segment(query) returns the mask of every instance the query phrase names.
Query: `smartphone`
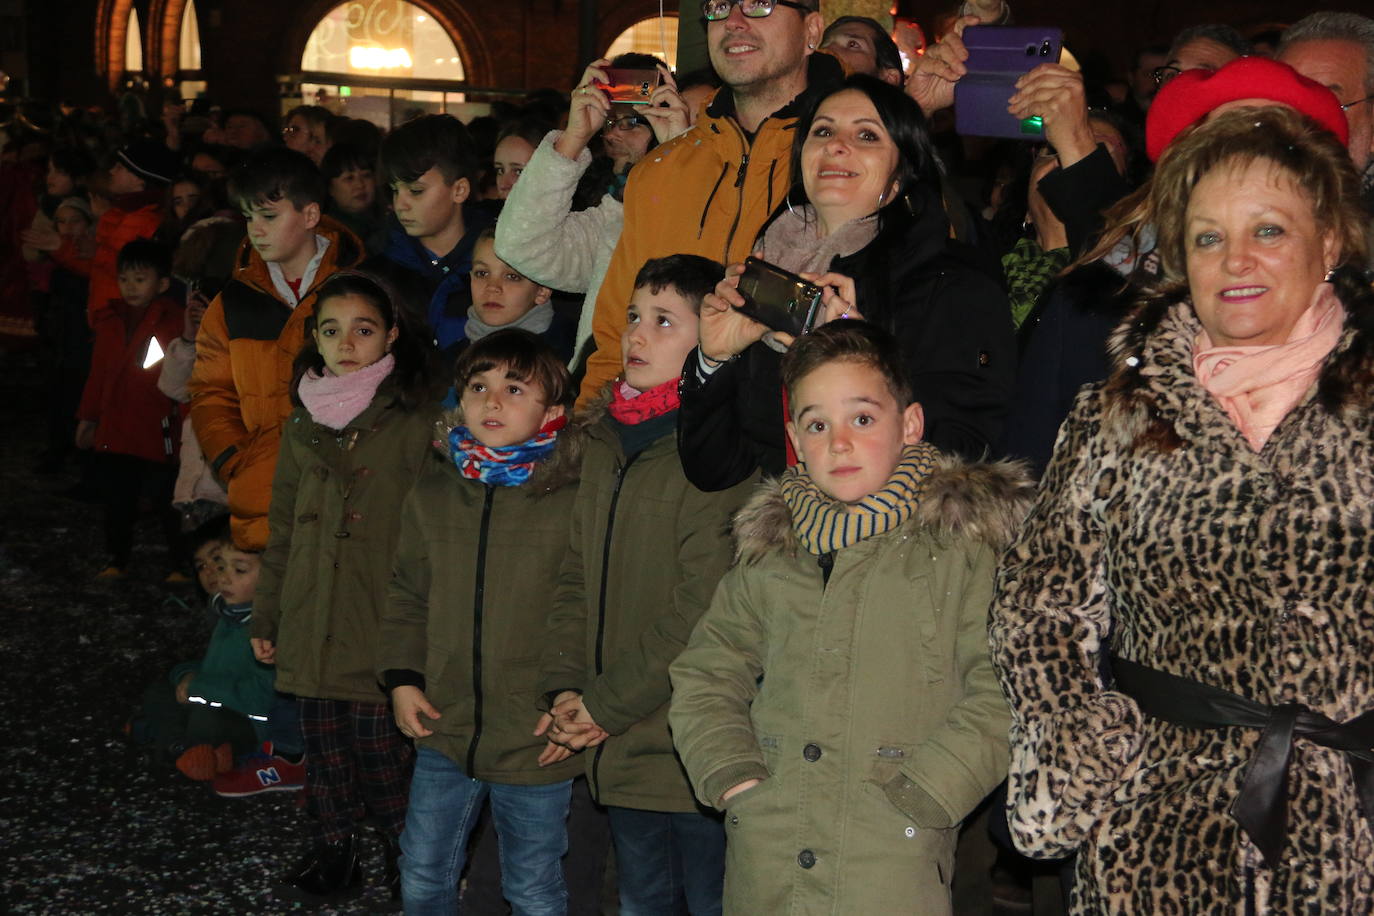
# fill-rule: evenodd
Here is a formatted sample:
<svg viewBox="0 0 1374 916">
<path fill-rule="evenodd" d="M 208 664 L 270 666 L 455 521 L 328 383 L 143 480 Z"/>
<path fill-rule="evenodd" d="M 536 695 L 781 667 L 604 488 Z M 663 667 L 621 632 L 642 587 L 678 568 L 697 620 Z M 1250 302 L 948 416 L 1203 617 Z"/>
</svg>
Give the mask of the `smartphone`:
<svg viewBox="0 0 1374 916">
<path fill-rule="evenodd" d="M 822 291 L 820 287 L 794 274 L 759 259 L 750 257 L 745 260 L 745 269 L 739 278 L 738 290 L 745 301 L 737 310 L 773 330 L 798 335 L 807 333 L 811 330 L 820 311 Z"/>
<path fill-rule="evenodd" d="M 202 297 L 207 304 L 213 301 L 227 284 L 224 280 L 216 277 L 206 277 L 190 283 L 190 291 Z"/>
<path fill-rule="evenodd" d="M 993 137 L 1038 141 L 1044 139 L 1043 124 L 1039 116 L 1020 119 L 1006 112 L 1008 101 L 1015 92 L 1015 81 L 1041 63 L 1059 63 L 1062 49 L 1062 30 L 1054 27 L 1015 27 L 978 25 L 967 28 L 962 36 L 969 55 L 966 61 L 968 72 L 955 86 L 956 131 L 961 135 Z"/>
<path fill-rule="evenodd" d="M 651 96 L 661 81 L 661 71 L 657 69 L 639 69 L 607 68 L 605 72 L 607 77 L 607 82 L 598 84 L 607 94 L 611 102 L 636 105 L 648 104 Z"/>
</svg>

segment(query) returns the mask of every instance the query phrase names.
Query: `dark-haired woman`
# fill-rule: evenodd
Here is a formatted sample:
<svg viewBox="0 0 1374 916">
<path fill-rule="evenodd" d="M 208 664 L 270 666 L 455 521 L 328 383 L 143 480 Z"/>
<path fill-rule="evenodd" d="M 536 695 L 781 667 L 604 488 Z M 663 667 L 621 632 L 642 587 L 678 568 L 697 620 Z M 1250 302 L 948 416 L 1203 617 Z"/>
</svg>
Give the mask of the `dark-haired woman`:
<svg viewBox="0 0 1374 916">
<path fill-rule="evenodd" d="M 324 212 L 343 224 L 362 240 L 369 255 L 378 254 L 386 248 L 386 212 L 378 195 L 375 173 L 376 154 L 351 145 L 341 143 L 331 146 L 322 158 L 320 169 L 328 184 L 329 196 Z"/>
<path fill-rule="evenodd" d="M 862 317 L 881 325 L 898 339 L 926 424 L 926 438 L 942 449 L 976 460 L 990 451 L 999 440 L 1014 375 L 1014 340 L 1006 297 L 996 279 L 980 270 L 973 250 L 951 239 L 939 192 L 939 165 L 919 107 L 900 90 L 869 76 L 852 76 L 799 121 L 791 159 L 796 185 L 756 239 L 755 256 L 824 287 L 822 322 L 839 316 Z M 700 345 L 684 366 L 678 445 L 687 475 L 701 489 L 718 490 L 740 482 L 756 469 L 776 475 L 786 468 L 779 356 L 788 341 L 734 309 L 745 302 L 736 288 L 743 265 L 732 265 L 715 293 L 702 302 Z"/>
<path fill-rule="evenodd" d="M 431 428 L 438 415 L 432 372 L 433 347 L 388 290 L 366 274 L 346 270 L 328 278 L 319 290 L 315 313 L 308 321 L 307 342 L 296 361 L 291 396 L 297 407 L 284 424 L 269 513 L 270 539 L 264 556 L 251 627 L 257 660 L 277 666 L 276 688 L 297 695 L 306 754 L 306 810 L 312 821 L 313 848 L 277 889 L 286 897 L 316 903 L 360 889 L 358 862 L 362 814 L 367 813 L 386 844 L 385 882 L 398 894 L 397 844 L 405 819 L 412 756 L 377 685 L 376 666 L 379 628 L 399 530 L 401 502 L 430 456 Z"/>
<path fill-rule="evenodd" d="M 1164 150 L 1140 214 L 1156 231 L 1163 278 L 1115 332 L 1111 375 L 1081 391 L 1043 479 L 1037 503 L 1002 564 L 991 622 L 992 653 L 1013 713 L 1008 821 L 1018 847 L 1042 858 L 1078 851 L 1073 913 L 1368 913 L 1374 910 L 1374 559 L 1374 295 L 1369 286 L 1358 177 L 1340 140 L 1289 108 L 1243 108 L 1218 115 Z"/>
</svg>

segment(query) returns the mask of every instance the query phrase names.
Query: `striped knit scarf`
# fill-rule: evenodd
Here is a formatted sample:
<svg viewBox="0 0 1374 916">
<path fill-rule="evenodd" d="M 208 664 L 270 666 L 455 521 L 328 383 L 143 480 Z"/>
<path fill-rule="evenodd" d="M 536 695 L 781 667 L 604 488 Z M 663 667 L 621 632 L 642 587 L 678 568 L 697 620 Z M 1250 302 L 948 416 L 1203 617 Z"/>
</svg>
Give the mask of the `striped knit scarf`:
<svg viewBox="0 0 1374 916">
<path fill-rule="evenodd" d="M 492 486 L 519 486 L 528 480 L 537 464 L 549 457 L 556 445 L 558 431 L 566 425 L 567 417 L 560 416 L 546 423 L 531 439 L 506 447 L 487 446 L 477 440 L 466 426 L 457 425 L 449 432 L 449 443 L 452 460 L 462 476 Z"/>
<path fill-rule="evenodd" d="M 894 530 L 911 517 L 918 505 L 926 482 L 936 465 L 939 450 L 928 443 L 923 442 L 904 447 L 902 457 L 886 485 L 853 504 L 840 503 L 825 494 L 800 465 L 789 469 L 780 480 L 781 495 L 791 514 L 793 526 L 801 544 L 810 553 L 818 556 L 851 546 L 864 539 Z"/>
</svg>

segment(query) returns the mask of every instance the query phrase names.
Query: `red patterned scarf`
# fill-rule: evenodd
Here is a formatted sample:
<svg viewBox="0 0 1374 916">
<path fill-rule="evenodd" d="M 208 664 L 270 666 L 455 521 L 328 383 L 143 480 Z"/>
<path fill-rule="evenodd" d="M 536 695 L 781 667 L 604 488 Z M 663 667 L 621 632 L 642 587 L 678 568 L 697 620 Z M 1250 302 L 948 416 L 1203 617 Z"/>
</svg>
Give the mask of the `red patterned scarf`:
<svg viewBox="0 0 1374 916">
<path fill-rule="evenodd" d="M 633 426 L 678 409 L 680 402 L 678 390 L 679 379 L 675 377 L 643 393 L 622 381 L 616 385 L 608 409 L 611 416 L 621 424 Z"/>
</svg>

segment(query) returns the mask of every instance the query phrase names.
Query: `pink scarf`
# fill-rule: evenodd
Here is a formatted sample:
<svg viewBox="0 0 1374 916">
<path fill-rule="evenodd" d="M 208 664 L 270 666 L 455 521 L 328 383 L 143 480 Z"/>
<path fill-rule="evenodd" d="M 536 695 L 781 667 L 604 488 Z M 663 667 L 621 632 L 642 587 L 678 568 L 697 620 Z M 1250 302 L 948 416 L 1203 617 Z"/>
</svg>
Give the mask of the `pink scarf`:
<svg viewBox="0 0 1374 916">
<path fill-rule="evenodd" d="M 1195 338 L 1193 359 L 1195 374 L 1201 385 L 1217 399 L 1255 452 L 1260 452 L 1273 431 L 1302 398 L 1318 376 L 1322 363 L 1341 338 L 1346 312 L 1329 283 L 1321 283 L 1308 309 L 1301 314 L 1286 343 L 1266 346 L 1214 346 L 1205 329 Z"/>
<path fill-rule="evenodd" d="M 380 384 L 394 369 L 394 357 L 388 353 L 374 363 L 341 376 L 333 374 L 326 367 L 322 376 L 309 369 L 301 378 L 298 389 L 301 401 L 315 422 L 335 430 L 342 430 L 371 404 Z"/>
</svg>

